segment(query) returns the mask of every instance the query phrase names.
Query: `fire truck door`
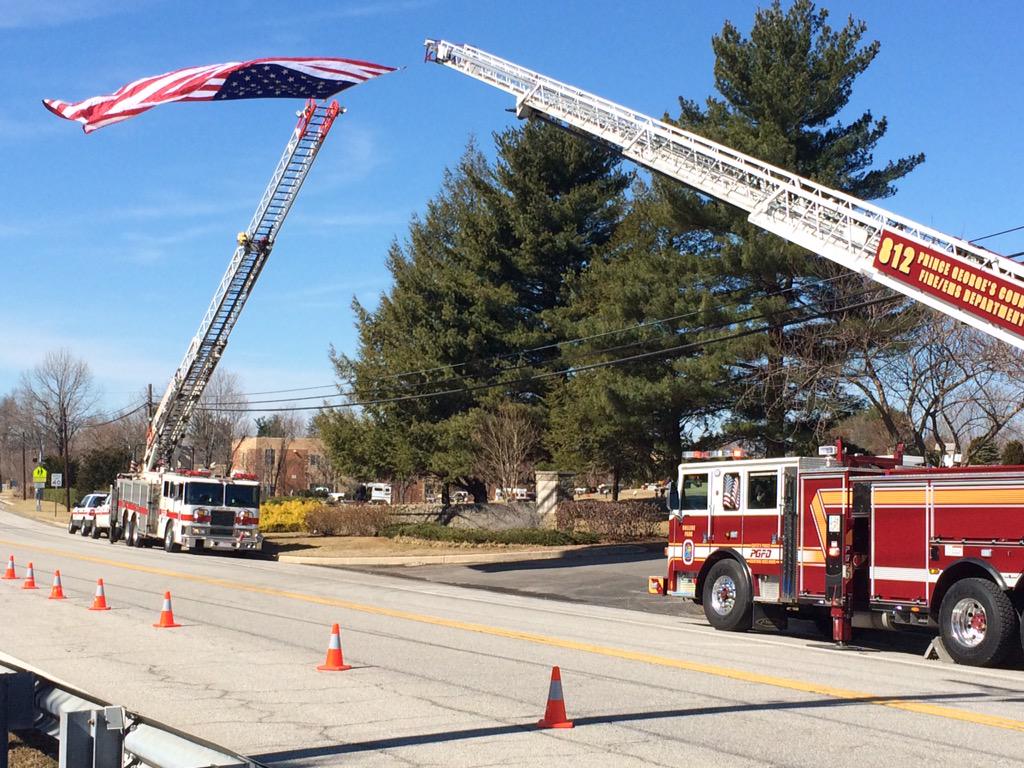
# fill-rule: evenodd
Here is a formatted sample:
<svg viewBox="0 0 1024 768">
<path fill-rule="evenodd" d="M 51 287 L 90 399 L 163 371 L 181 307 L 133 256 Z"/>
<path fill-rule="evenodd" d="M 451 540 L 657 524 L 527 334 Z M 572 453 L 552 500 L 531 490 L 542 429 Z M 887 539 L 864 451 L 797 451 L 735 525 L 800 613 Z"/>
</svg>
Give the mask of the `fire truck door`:
<svg viewBox="0 0 1024 768">
<path fill-rule="evenodd" d="M 782 526 L 782 548 L 781 599 L 785 601 L 795 600 L 797 596 L 797 581 L 798 541 L 797 486 L 796 468 L 786 468 L 783 473 Z"/>
<path fill-rule="evenodd" d="M 151 535 L 156 535 L 157 531 L 160 503 L 161 486 L 159 483 L 147 484 L 148 492 L 147 506 L 149 513 L 145 520 L 145 532 Z"/>
</svg>

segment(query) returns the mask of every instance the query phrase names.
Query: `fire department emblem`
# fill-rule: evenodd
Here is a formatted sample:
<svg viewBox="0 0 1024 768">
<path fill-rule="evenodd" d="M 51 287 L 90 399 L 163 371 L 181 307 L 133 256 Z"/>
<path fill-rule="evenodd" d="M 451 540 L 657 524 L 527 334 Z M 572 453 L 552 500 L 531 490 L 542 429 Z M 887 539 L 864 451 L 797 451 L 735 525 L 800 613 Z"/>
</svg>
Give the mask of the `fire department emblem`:
<svg viewBox="0 0 1024 768">
<path fill-rule="evenodd" d="M 694 543 L 692 539 L 687 539 L 683 542 L 682 551 L 682 559 L 684 564 L 688 565 L 693 563 L 695 551 Z"/>
</svg>

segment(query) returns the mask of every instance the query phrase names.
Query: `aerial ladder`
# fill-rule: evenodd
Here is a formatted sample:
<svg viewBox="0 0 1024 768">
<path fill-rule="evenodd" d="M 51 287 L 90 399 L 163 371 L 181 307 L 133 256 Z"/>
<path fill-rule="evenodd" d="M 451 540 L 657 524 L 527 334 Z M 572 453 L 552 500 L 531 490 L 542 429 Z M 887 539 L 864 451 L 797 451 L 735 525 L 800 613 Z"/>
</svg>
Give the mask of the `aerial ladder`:
<svg viewBox="0 0 1024 768">
<path fill-rule="evenodd" d="M 536 117 L 611 145 L 633 162 L 686 184 L 711 197 L 729 203 L 747 212 L 749 222 L 1010 344 L 1024 350 L 1024 266 L 1009 259 L 684 130 L 520 66 L 471 46 L 429 39 L 425 42 L 427 59 L 465 74 L 515 96 L 515 114 L 521 118 Z"/>
<path fill-rule="evenodd" d="M 247 229 L 238 234 L 236 249 L 194 337 L 151 419 L 143 465 L 143 471 L 151 472 L 161 464 L 169 467 L 173 453 L 184 436 L 190 419 L 224 351 L 230 334 L 269 256 L 280 229 L 292 206 L 334 121 L 344 111 L 335 100 L 328 104 L 309 100 L 299 115 L 299 119 Z"/>
</svg>

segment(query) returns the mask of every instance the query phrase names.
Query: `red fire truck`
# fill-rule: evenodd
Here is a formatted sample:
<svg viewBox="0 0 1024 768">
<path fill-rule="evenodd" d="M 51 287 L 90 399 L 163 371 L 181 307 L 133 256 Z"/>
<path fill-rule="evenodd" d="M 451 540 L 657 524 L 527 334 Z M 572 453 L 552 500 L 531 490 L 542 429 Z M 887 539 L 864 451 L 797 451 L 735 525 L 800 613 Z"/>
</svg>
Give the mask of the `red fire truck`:
<svg viewBox="0 0 1024 768">
<path fill-rule="evenodd" d="M 756 626 L 784 628 L 790 616 L 813 619 L 838 642 L 849 642 L 854 626 L 886 629 L 938 627 L 945 650 L 958 663 L 986 666 L 997 664 L 1022 642 L 1019 616 L 1024 605 L 1024 467 L 995 466 L 938 468 L 905 465 L 899 451 L 893 457 L 845 456 L 841 443 L 823 449 L 824 456 L 763 459 L 733 459 L 733 452 L 690 452 L 679 467 L 677 490 L 670 494 L 670 519 L 666 577 L 652 579 L 652 591 L 688 598 L 702 605 L 708 621 L 719 630 L 744 631 Z"/>
<path fill-rule="evenodd" d="M 655 577 L 655 585 L 703 603 L 710 622 L 721 629 L 748 629 L 755 621 L 781 625 L 792 612 L 831 622 L 834 639 L 848 641 L 852 626 L 938 626 L 948 652 L 963 664 L 996 664 L 1018 643 L 1024 563 L 1024 467 L 993 467 L 947 470 L 905 466 L 900 458 L 847 457 L 838 450 L 834 456 L 681 465 L 679 503 L 671 514 L 667 578 Z M 700 136 L 470 46 L 428 38 L 425 58 L 513 95 L 518 118 L 536 117 L 617 148 L 624 158 L 747 212 L 752 224 L 1018 348 L 1024 349 L 1024 265 Z"/>
</svg>

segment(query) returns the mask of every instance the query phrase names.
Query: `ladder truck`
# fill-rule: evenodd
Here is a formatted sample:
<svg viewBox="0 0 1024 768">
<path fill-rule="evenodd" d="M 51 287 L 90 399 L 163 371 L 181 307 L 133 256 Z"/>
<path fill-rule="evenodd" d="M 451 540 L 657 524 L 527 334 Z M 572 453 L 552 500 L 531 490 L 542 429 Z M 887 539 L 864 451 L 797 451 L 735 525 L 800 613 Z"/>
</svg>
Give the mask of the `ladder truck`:
<svg viewBox="0 0 1024 768">
<path fill-rule="evenodd" d="M 141 471 L 119 475 L 111 494 L 109 539 L 112 543 L 123 538 L 129 546 L 142 547 L 159 540 L 167 551 L 210 549 L 260 551 L 264 539 L 259 532 L 259 484 L 255 475 L 234 472 L 225 477 L 208 470 L 175 470 L 171 465 L 173 454 L 185 435 L 188 423 L 225 349 L 230 334 L 270 254 L 278 234 L 336 118 L 345 111 L 334 100 L 330 104 L 307 101 L 247 229 L 238 234 L 236 248 L 199 327 L 150 420 Z"/>
<path fill-rule="evenodd" d="M 904 462 L 899 449 L 894 457 L 849 456 L 838 446 L 824 446 L 824 456 L 737 460 L 732 452 L 692 453 L 679 466 L 676 489 L 669 496 L 669 534 L 666 576 L 650 578 L 650 592 L 685 597 L 702 604 L 708 621 L 717 629 L 784 628 L 790 616 L 813 619 L 838 643 L 848 643 L 853 627 L 938 629 L 937 652 L 964 664 L 996 665 L 1023 642 L 1020 617 L 1024 607 L 1024 467 L 927 468 Z M 536 117 L 616 148 L 624 157 L 746 211 L 749 222 L 1018 348 L 1024 349 L 1024 265 L 719 144 L 467 45 L 427 39 L 426 58 L 513 95 L 518 118 Z"/>
</svg>

